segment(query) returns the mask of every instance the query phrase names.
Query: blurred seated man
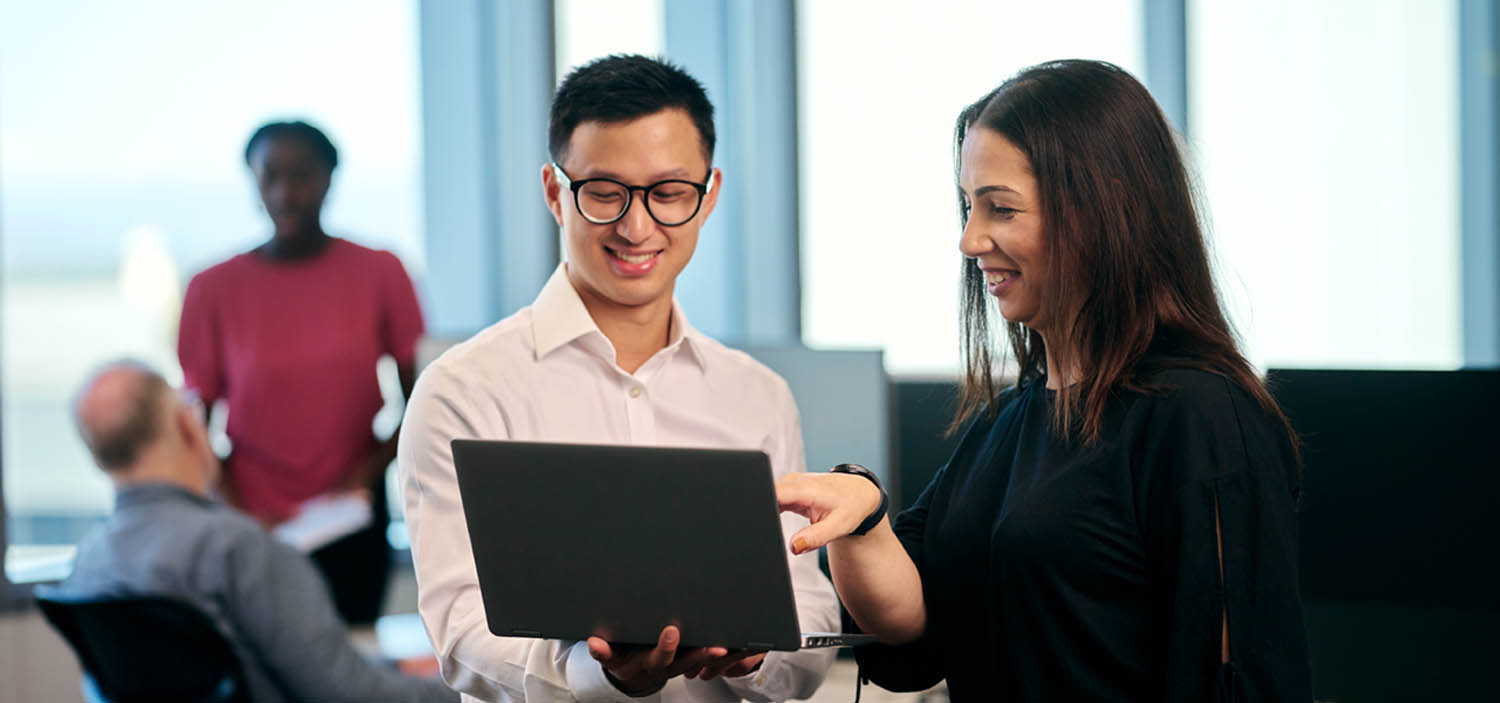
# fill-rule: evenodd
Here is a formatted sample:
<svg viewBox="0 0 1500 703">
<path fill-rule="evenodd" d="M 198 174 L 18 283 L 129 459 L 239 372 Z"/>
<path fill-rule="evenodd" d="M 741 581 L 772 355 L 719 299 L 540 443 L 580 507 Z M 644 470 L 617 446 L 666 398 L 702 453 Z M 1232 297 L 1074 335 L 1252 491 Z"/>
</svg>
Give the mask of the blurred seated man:
<svg viewBox="0 0 1500 703">
<path fill-rule="evenodd" d="M 91 378 L 76 397 L 76 424 L 94 459 L 116 484 L 114 513 L 79 545 L 74 573 L 47 595 L 68 598 L 98 598 L 129 595 L 165 595 L 191 601 L 215 620 L 228 637 L 247 675 L 250 697 L 254 701 L 456 701 L 459 696 L 437 680 L 406 677 L 368 661 L 354 649 L 319 574 L 305 556 L 274 540 L 251 520 L 210 497 L 220 473 L 198 408 L 175 393 L 159 374 L 138 363 L 125 361 L 109 364 Z"/>
</svg>

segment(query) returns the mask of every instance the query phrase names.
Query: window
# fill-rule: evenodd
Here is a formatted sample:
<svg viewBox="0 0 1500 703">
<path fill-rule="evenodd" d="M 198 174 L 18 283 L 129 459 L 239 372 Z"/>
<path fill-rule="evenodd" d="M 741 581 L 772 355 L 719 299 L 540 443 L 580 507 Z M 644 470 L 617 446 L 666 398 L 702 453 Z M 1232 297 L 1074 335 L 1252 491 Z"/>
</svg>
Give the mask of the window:
<svg viewBox="0 0 1500 703">
<path fill-rule="evenodd" d="M 559 82 L 573 69 L 593 59 L 616 53 L 631 53 L 653 56 L 663 53 L 665 42 L 663 0 L 555 0 L 554 10 L 555 28 L 556 77 Z"/>
<path fill-rule="evenodd" d="M 1189 100 L 1192 148 L 1199 165 L 1221 267 L 1220 282 L 1253 361 L 1265 366 L 1456 367 L 1462 363 L 1459 206 L 1457 28 L 1454 2 L 1336 0 L 1314 3 L 1274 0 L 1255 4 L 1193 2 L 1189 4 Z"/>
<path fill-rule="evenodd" d="M 1080 57 L 1109 60 L 1141 77 L 1144 64 L 1141 5 L 1138 1 L 1100 2 L 1077 0 L 1047 3 L 977 0 L 941 4 L 869 3 L 846 0 L 806 0 L 798 4 L 799 97 L 803 321 L 805 343 L 817 347 L 883 347 L 889 371 L 953 373 L 958 363 L 959 229 L 953 183 L 952 130 L 958 111 L 1023 67 L 1049 59 Z"/>
<path fill-rule="evenodd" d="M 126 354 L 147 361 L 178 382 L 175 347 L 177 313 L 185 283 L 196 271 L 262 241 L 269 232 L 242 158 L 244 143 L 255 126 L 269 119 L 303 117 L 323 127 L 340 149 L 341 161 L 323 218 L 329 232 L 396 252 L 419 282 L 422 270 L 415 4 L 395 1 L 203 3 L 192 0 L 161 0 L 147 6 L 92 0 L 81 3 L 6 3 L 0 25 L 0 192 L 4 255 L 3 284 L 3 465 L 11 545 L 69 544 L 110 507 L 110 487 L 77 440 L 69 415 L 69 396 L 97 363 Z"/>
</svg>

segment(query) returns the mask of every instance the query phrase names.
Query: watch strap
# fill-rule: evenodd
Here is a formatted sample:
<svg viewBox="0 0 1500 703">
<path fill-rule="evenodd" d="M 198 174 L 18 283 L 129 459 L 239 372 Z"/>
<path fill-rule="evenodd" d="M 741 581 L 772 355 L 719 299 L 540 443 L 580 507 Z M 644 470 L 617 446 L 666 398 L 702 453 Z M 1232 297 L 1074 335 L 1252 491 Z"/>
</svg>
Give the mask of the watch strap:
<svg viewBox="0 0 1500 703">
<path fill-rule="evenodd" d="M 880 481 L 869 469 L 857 464 L 846 463 L 833 467 L 830 472 L 862 476 L 874 484 L 880 494 L 880 502 L 876 509 L 851 531 L 850 535 L 861 536 L 865 535 L 877 525 L 886 515 L 888 510 L 889 498 Z"/>
</svg>

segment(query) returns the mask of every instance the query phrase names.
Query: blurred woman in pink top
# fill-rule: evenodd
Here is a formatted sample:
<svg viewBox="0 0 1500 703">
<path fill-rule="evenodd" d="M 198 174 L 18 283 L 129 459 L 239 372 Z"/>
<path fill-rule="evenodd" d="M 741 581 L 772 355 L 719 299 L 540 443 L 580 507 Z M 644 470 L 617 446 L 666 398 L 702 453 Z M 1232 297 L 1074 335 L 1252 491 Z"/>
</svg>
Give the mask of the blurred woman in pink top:
<svg viewBox="0 0 1500 703">
<path fill-rule="evenodd" d="M 326 234 L 319 218 L 337 161 L 337 150 L 319 129 L 301 121 L 264 124 L 250 139 L 244 152 L 274 231 L 268 242 L 199 273 L 188 286 L 181 315 L 178 351 L 186 382 L 210 407 L 218 398 L 227 401 L 231 453 L 225 463 L 225 499 L 270 527 L 294 517 L 308 499 L 331 494 L 362 494 L 370 499 L 374 519 L 369 526 L 311 553 L 327 580 L 342 616 L 351 623 L 371 622 L 378 615 L 386 585 L 390 556 L 384 534 L 388 519 L 383 476 L 396 451 L 396 434 L 382 442 L 373 435 L 372 419 L 383 404 L 375 362 L 385 354 L 396 359 L 403 393 L 409 396 L 414 380 L 415 346 L 424 324 L 411 282 L 396 256 Z"/>
</svg>

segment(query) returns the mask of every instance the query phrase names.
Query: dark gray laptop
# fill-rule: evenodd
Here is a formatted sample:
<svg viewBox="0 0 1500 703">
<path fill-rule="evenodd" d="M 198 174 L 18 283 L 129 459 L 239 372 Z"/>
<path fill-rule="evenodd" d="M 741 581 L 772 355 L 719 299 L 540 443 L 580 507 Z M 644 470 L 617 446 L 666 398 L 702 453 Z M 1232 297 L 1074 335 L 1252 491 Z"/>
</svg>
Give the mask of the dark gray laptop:
<svg viewBox="0 0 1500 703">
<path fill-rule="evenodd" d="M 616 643 L 654 645 L 663 625 L 679 625 L 683 646 L 724 646 L 733 649 L 780 650 L 861 644 L 874 640 L 867 635 L 800 633 L 768 456 L 752 451 L 468 440 L 458 439 L 451 446 L 489 628 L 495 635 L 580 640 L 595 635 Z"/>
</svg>

